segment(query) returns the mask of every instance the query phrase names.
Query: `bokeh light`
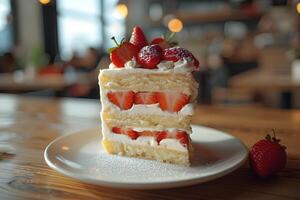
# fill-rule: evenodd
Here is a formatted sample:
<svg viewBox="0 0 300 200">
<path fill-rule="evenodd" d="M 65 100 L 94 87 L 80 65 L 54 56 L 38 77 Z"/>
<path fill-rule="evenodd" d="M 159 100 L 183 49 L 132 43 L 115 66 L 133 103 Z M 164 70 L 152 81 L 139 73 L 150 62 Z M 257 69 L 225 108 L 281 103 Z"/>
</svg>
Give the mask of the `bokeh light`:
<svg viewBox="0 0 300 200">
<path fill-rule="evenodd" d="M 42 4 L 49 4 L 51 0 L 40 0 L 38 1 Z"/>
<path fill-rule="evenodd" d="M 119 4 L 116 6 L 116 10 L 118 14 L 121 18 L 126 18 L 128 14 L 128 9 L 126 5 L 124 4 Z"/>
<path fill-rule="evenodd" d="M 182 21 L 176 18 L 171 19 L 168 23 L 168 27 L 171 32 L 180 32 L 182 30 L 183 26 L 183 25 Z"/>
<path fill-rule="evenodd" d="M 300 1 L 298 4 L 297 2 L 296 8 L 298 13 L 300 14 Z"/>
</svg>

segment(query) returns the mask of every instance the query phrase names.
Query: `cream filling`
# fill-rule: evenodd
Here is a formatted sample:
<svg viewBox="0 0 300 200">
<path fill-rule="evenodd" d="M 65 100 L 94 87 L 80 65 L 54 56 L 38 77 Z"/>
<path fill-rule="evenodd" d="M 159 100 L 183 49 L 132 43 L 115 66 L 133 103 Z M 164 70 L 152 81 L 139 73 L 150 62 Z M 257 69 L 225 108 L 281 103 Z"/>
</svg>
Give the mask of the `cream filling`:
<svg viewBox="0 0 300 200">
<path fill-rule="evenodd" d="M 100 96 L 101 94 L 102 105 L 105 110 L 105 108 L 109 108 L 112 110 L 116 112 L 121 112 L 131 114 L 148 114 L 150 113 L 156 115 L 168 115 L 179 116 L 177 115 L 184 116 L 190 116 L 194 114 L 194 105 L 193 103 L 189 103 L 182 107 L 182 109 L 180 111 L 172 113 L 172 112 L 165 111 L 161 110 L 158 103 L 156 104 L 133 104 L 133 105 L 130 109 L 126 110 L 122 110 L 117 106 L 112 103 L 108 100 L 107 95 L 108 91 L 104 90 L 102 90 Z"/>
<path fill-rule="evenodd" d="M 139 136 L 137 139 L 133 140 L 128 136 L 126 135 L 120 134 L 116 134 L 111 132 L 107 134 L 106 133 L 106 138 L 113 141 L 117 141 L 123 143 L 131 144 L 136 145 L 146 146 L 157 147 L 161 147 L 175 150 L 180 151 L 186 152 L 188 151 L 187 147 L 183 146 L 177 139 L 167 138 L 160 141 L 160 144 L 158 144 L 158 143 L 154 137 L 148 136 Z"/>
<path fill-rule="evenodd" d="M 179 128 L 161 128 L 163 127 L 149 128 L 135 127 L 131 128 L 135 131 L 139 132 L 148 131 L 167 131 L 171 133 L 175 131 L 184 131 L 188 134 L 191 134 L 190 130 L 183 129 Z"/>
<path fill-rule="evenodd" d="M 194 66 L 190 64 L 189 60 L 188 60 L 185 58 L 182 59 L 176 62 L 169 61 L 163 60 L 157 65 L 157 69 L 150 69 L 140 68 L 140 67 L 136 61 L 135 59 L 130 60 L 125 63 L 124 68 L 120 68 L 116 67 L 113 63 L 110 63 L 109 68 L 109 69 L 122 70 L 126 70 L 127 73 L 133 73 L 128 69 L 132 69 L 134 73 L 135 72 L 144 73 L 144 74 L 156 72 L 169 72 L 171 71 L 181 73 L 189 73 L 193 71 L 194 71 Z"/>
<path fill-rule="evenodd" d="M 193 115 L 194 113 L 194 108 L 193 110 L 194 105 L 191 103 L 185 105 L 181 110 L 176 113 L 174 113 L 166 111 L 161 110 L 158 103 L 156 104 L 143 105 L 141 104 L 134 104 L 130 109 L 126 110 L 122 110 L 117 106 L 109 102 L 110 106 L 111 104 L 110 108 L 114 111 L 119 112 L 123 112 L 124 114 L 128 113 L 129 114 L 150 114 L 150 113 L 154 115 L 183 115 L 181 116 Z"/>
<path fill-rule="evenodd" d="M 164 139 L 160 141 L 160 145 L 158 143 L 154 137 L 148 136 L 139 136 L 136 140 L 132 140 L 129 136 L 121 134 L 116 134 L 111 132 L 110 128 L 106 125 L 104 121 L 102 119 L 102 124 L 103 138 L 106 139 L 123 143 L 145 146 L 158 147 L 166 148 L 184 152 L 188 151 L 187 147 L 182 145 L 177 139 L 169 138 Z M 152 130 L 149 128 L 145 130 Z M 144 130 L 145 129 L 138 129 L 140 130 Z M 135 128 L 133 129 L 137 129 L 139 128 Z"/>
</svg>

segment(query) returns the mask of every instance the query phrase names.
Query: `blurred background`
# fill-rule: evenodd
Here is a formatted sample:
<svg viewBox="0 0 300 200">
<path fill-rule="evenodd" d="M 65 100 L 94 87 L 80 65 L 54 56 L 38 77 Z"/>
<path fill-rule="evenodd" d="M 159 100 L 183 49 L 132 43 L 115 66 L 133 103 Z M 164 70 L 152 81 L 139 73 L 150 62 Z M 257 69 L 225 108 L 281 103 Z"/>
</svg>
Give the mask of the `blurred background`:
<svg viewBox="0 0 300 200">
<path fill-rule="evenodd" d="M 142 27 L 149 40 L 170 31 L 177 32 L 176 39 L 182 47 L 189 49 L 199 60 L 201 64 L 201 70 L 194 75 L 200 84 L 198 100 L 199 104 L 208 104 L 229 106 L 281 108 L 286 109 L 300 108 L 300 1 L 291 0 L 180 0 L 27 0 L 0 0 L 0 92 L 17 94 L 27 96 L 53 97 L 100 98 L 97 83 L 97 75 L 100 68 L 107 68 L 110 62 L 106 49 L 114 45 L 110 39 L 114 35 L 119 41 L 125 36 L 129 39 L 133 26 L 138 25 Z"/>
</svg>

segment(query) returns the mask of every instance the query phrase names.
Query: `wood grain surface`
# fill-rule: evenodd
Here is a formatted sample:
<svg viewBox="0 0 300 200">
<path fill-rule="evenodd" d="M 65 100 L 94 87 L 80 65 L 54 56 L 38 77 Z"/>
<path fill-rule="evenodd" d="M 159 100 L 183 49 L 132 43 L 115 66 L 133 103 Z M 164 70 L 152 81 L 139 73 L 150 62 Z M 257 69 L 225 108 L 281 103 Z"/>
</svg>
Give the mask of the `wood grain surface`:
<svg viewBox="0 0 300 200">
<path fill-rule="evenodd" d="M 276 128 L 279 136 L 288 149 L 288 162 L 286 168 L 276 176 L 266 180 L 261 180 L 255 177 L 250 171 L 247 162 L 243 167 L 228 175 L 213 181 L 188 187 L 174 189 L 145 191 L 141 190 L 124 190 L 107 188 L 93 185 L 85 184 L 64 176 L 49 168 L 44 161 L 43 152 L 49 142 L 61 135 L 99 125 L 99 101 L 72 99 L 48 99 L 28 98 L 10 95 L 0 95 L 0 200 L 33 199 L 50 199 L 54 200 L 63 199 L 125 199 L 257 199 L 300 199 L 300 111 L 294 110 L 290 111 L 258 109 L 215 107 L 205 106 L 197 108 L 193 123 L 215 128 L 226 131 L 238 137 L 249 147 L 271 130 L 271 128 Z"/>
</svg>

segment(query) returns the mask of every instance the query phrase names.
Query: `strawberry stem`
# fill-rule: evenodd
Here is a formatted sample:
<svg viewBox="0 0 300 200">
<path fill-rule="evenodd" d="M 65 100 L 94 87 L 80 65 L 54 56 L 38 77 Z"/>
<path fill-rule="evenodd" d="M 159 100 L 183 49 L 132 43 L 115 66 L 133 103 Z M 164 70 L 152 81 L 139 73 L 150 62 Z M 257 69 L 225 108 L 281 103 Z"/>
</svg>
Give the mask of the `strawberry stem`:
<svg viewBox="0 0 300 200">
<path fill-rule="evenodd" d="M 171 32 L 166 39 L 168 41 L 166 42 L 171 42 L 172 40 L 176 34 L 175 32 Z"/>
<path fill-rule="evenodd" d="M 276 136 L 276 131 L 273 127 L 272 132 L 273 134 L 272 141 L 278 143 L 280 142 L 280 139 L 277 139 Z"/>
<path fill-rule="evenodd" d="M 121 44 L 123 44 L 125 42 L 125 38 L 122 38 L 122 39 L 120 43 Z"/>
<path fill-rule="evenodd" d="M 268 133 L 265 137 L 265 139 L 271 142 L 271 137 Z"/>
<path fill-rule="evenodd" d="M 272 129 L 273 136 L 275 139 L 276 135 L 276 131 L 275 128 Z"/>
<path fill-rule="evenodd" d="M 113 36 L 111 39 L 114 41 L 118 48 L 120 45 L 117 41 L 115 37 Z"/>
</svg>

